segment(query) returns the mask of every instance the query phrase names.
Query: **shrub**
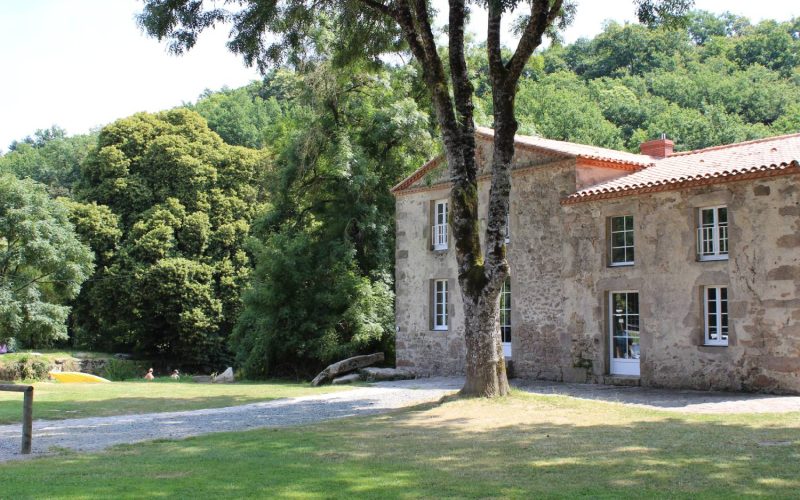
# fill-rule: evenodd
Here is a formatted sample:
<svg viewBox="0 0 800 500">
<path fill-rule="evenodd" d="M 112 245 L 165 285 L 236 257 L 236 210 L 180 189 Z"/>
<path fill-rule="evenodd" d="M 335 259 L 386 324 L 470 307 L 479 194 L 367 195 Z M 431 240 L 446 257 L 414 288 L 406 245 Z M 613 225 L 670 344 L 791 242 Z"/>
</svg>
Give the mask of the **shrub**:
<svg viewBox="0 0 800 500">
<path fill-rule="evenodd" d="M 111 359 L 105 364 L 102 376 L 113 381 L 121 381 L 139 378 L 143 369 L 138 363 L 129 360 Z"/>
</svg>

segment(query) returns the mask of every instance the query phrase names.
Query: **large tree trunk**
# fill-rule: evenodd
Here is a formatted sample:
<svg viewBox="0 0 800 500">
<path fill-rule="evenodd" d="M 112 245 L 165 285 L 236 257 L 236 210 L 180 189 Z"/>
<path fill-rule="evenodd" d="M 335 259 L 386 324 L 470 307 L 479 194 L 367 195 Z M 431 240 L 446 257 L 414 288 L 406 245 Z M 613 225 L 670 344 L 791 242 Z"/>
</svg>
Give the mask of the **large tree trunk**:
<svg viewBox="0 0 800 500">
<path fill-rule="evenodd" d="M 561 0 L 532 0 L 531 15 L 522 34 L 517 49 L 506 64 L 501 60 L 500 23 L 505 4 L 499 0 L 488 1 L 489 19 L 487 44 L 494 105 L 495 135 L 486 233 L 483 248 L 480 239 L 480 216 L 478 202 L 478 172 L 476 164 L 473 112 L 473 93 L 465 58 L 464 31 L 467 14 L 465 0 L 449 0 L 448 52 L 450 75 L 446 75 L 431 26 L 429 0 L 399 0 L 386 5 L 379 0 L 361 0 L 368 6 L 396 20 L 415 58 L 420 61 L 424 80 L 431 94 L 432 102 L 441 131 L 452 187 L 450 201 L 450 223 L 452 230 L 465 317 L 466 365 L 466 382 L 460 394 L 467 396 L 497 397 L 508 394 L 508 384 L 499 330 L 499 295 L 509 271 L 506 255 L 504 232 L 510 187 L 510 169 L 517 123 L 514 117 L 514 101 L 518 79 L 533 50 L 540 44 L 542 34 L 561 9 Z M 453 92 L 451 98 L 449 81 Z"/>
<path fill-rule="evenodd" d="M 467 351 L 466 362 L 466 380 L 460 394 L 467 396 L 492 397 L 507 395 L 509 388 L 498 325 L 499 313 L 499 300 L 487 301 L 482 297 L 476 302 L 464 302 L 466 347 Z"/>
</svg>

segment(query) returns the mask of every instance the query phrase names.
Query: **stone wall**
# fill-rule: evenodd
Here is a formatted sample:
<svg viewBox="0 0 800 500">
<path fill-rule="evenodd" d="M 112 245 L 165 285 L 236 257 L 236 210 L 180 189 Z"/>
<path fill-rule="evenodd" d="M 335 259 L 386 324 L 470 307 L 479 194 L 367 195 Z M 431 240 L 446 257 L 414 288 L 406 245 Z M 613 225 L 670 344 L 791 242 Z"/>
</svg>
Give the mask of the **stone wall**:
<svg viewBox="0 0 800 500">
<path fill-rule="evenodd" d="M 595 361 L 587 377 L 599 380 L 608 372 L 607 296 L 611 290 L 635 290 L 639 292 L 641 331 L 641 381 L 642 385 L 710 389 L 800 392 L 800 233 L 800 192 L 795 176 L 719 184 L 692 190 L 667 192 L 565 206 L 564 282 L 567 289 L 566 314 L 582 320 L 581 333 L 585 345 L 595 346 L 592 357 Z M 695 240 L 698 208 L 726 204 L 729 218 L 729 260 L 697 261 Z M 606 267 L 605 242 L 606 218 L 615 215 L 633 215 L 636 233 L 636 261 L 634 267 Z M 729 346 L 704 346 L 703 286 L 722 285 L 728 286 L 729 314 Z M 601 244 L 594 246 L 585 242 L 598 240 Z"/>
<path fill-rule="evenodd" d="M 580 382 L 608 381 L 610 350 L 608 326 L 609 291 L 639 291 L 641 331 L 641 385 L 709 389 L 800 392 L 800 192 L 796 176 L 785 176 L 566 205 L 559 202 L 575 190 L 576 178 L 586 178 L 576 160 L 563 160 L 518 150 L 512 182 L 509 257 L 512 275 L 512 356 L 516 376 Z M 430 243 L 430 201 L 448 197 L 449 186 L 440 181 L 397 196 L 397 364 L 423 375 L 464 373 L 463 315 L 457 286 L 454 250 L 433 252 Z M 699 262 L 696 257 L 697 209 L 717 205 L 728 206 L 730 247 L 728 260 Z M 728 347 L 703 346 L 704 334 L 702 290 L 706 285 L 728 285 L 730 330 Z M 636 261 L 634 266 L 608 267 L 607 219 L 619 215 L 634 215 Z M 450 279 L 451 319 L 448 331 L 431 331 L 430 279 Z M 484 214 L 488 191 L 488 178 L 480 181 L 480 203 Z M 625 173 L 599 172 L 604 177 Z"/>
</svg>

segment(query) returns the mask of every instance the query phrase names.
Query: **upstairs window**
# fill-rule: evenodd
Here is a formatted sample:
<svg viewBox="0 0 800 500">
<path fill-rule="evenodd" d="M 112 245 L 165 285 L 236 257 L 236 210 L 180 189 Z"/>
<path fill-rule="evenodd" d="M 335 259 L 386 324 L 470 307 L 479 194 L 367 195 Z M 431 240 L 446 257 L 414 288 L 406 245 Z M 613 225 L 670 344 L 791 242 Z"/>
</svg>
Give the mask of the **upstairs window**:
<svg viewBox="0 0 800 500">
<path fill-rule="evenodd" d="M 434 312 L 433 324 L 434 330 L 448 330 L 448 280 L 434 280 L 434 287 L 433 314 Z"/>
<path fill-rule="evenodd" d="M 705 314 L 705 345 L 727 346 L 729 330 L 728 323 L 728 310 L 727 287 L 721 286 L 710 286 L 705 288 L 704 292 Z"/>
<path fill-rule="evenodd" d="M 728 225 L 727 208 L 724 206 L 699 209 L 699 215 L 697 240 L 698 260 L 723 260 L 728 258 Z"/>
<path fill-rule="evenodd" d="M 610 232 L 610 266 L 625 266 L 634 264 L 634 221 L 633 216 L 619 216 L 615 217 L 611 217 L 609 226 Z"/>
<path fill-rule="evenodd" d="M 434 223 L 432 227 L 432 246 L 434 250 L 446 250 L 448 247 L 448 200 L 439 200 L 434 203 Z"/>
</svg>

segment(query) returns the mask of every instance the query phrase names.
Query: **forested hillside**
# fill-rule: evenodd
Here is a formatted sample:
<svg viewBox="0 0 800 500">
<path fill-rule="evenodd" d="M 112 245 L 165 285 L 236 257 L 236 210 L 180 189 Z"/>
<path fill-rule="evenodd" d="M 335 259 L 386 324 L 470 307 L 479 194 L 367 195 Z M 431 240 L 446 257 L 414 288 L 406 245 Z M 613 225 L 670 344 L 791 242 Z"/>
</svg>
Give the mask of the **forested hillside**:
<svg viewBox="0 0 800 500">
<path fill-rule="evenodd" d="M 553 46 L 531 59 L 517 99 L 517 116 L 523 133 L 638 152 L 638 144 L 664 133 L 676 142 L 676 150 L 686 150 L 780 134 L 800 131 L 800 18 L 785 22 L 765 21 L 752 26 L 747 19 L 730 15 L 716 16 L 706 12 L 694 12 L 685 30 L 650 29 L 638 24 L 622 25 L 611 23 L 595 39 L 582 39 L 567 46 Z M 481 96 L 478 122 L 490 127 L 491 107 L 485 69 L 476 76 L 476 88 Z M 477 50 L 475 60 L 484 56 Z"/>
<path fill-rule="evenodd" d="M 394 202 L 389 188 L 439 151 L 432 112 L 414 63 L 337 66 L 330 60 L 325 29 L 310 59 L 275 71 L 246 87 L 205 93 L 183 109 L 123 118 L 95 133 L 69 137 L 56 126 L 14 143 L 0 159 L 0 171 L 41 183 L 12 184 L 19 199 L 44 204 L 43 192 L 58 200 L 52 208 L 65 239 L 72 233 L 95 252 L 94 272 L 77 295 L 79 280 L 68 295 L 41 291 L 62 309 L 53 318 L 63 323 L 67 306 L 72 307 L 69 342 L 84 348 L 127 350 L 174 365 L 214 369 L 234 359 L 249 377 L 308 374 L 333 359 L 364 351 L 393 349 Z M 644 141 L 666 133 L 679 151 L 800 131 L 800 20 L 751 24 L 741 17 L 694 12 L 680 31 L 610 23 L 597 37 L 548 48 L 532 57 L 521 80 L 516 109 L 521 133 L 633 151 Z M 478 125 L 492 126 L 485 50 L 475 45 L 470 53 Z M 0 297 L 0 324 L 26 317 L 18 295 L 13 303 Z M 63 330 L 49 324 L 50 334 L 24 334 L 38 345 L 63 341 Z M 8 249 L 8 235 L 0 234 L 0 251 Z"/>
</svg>

